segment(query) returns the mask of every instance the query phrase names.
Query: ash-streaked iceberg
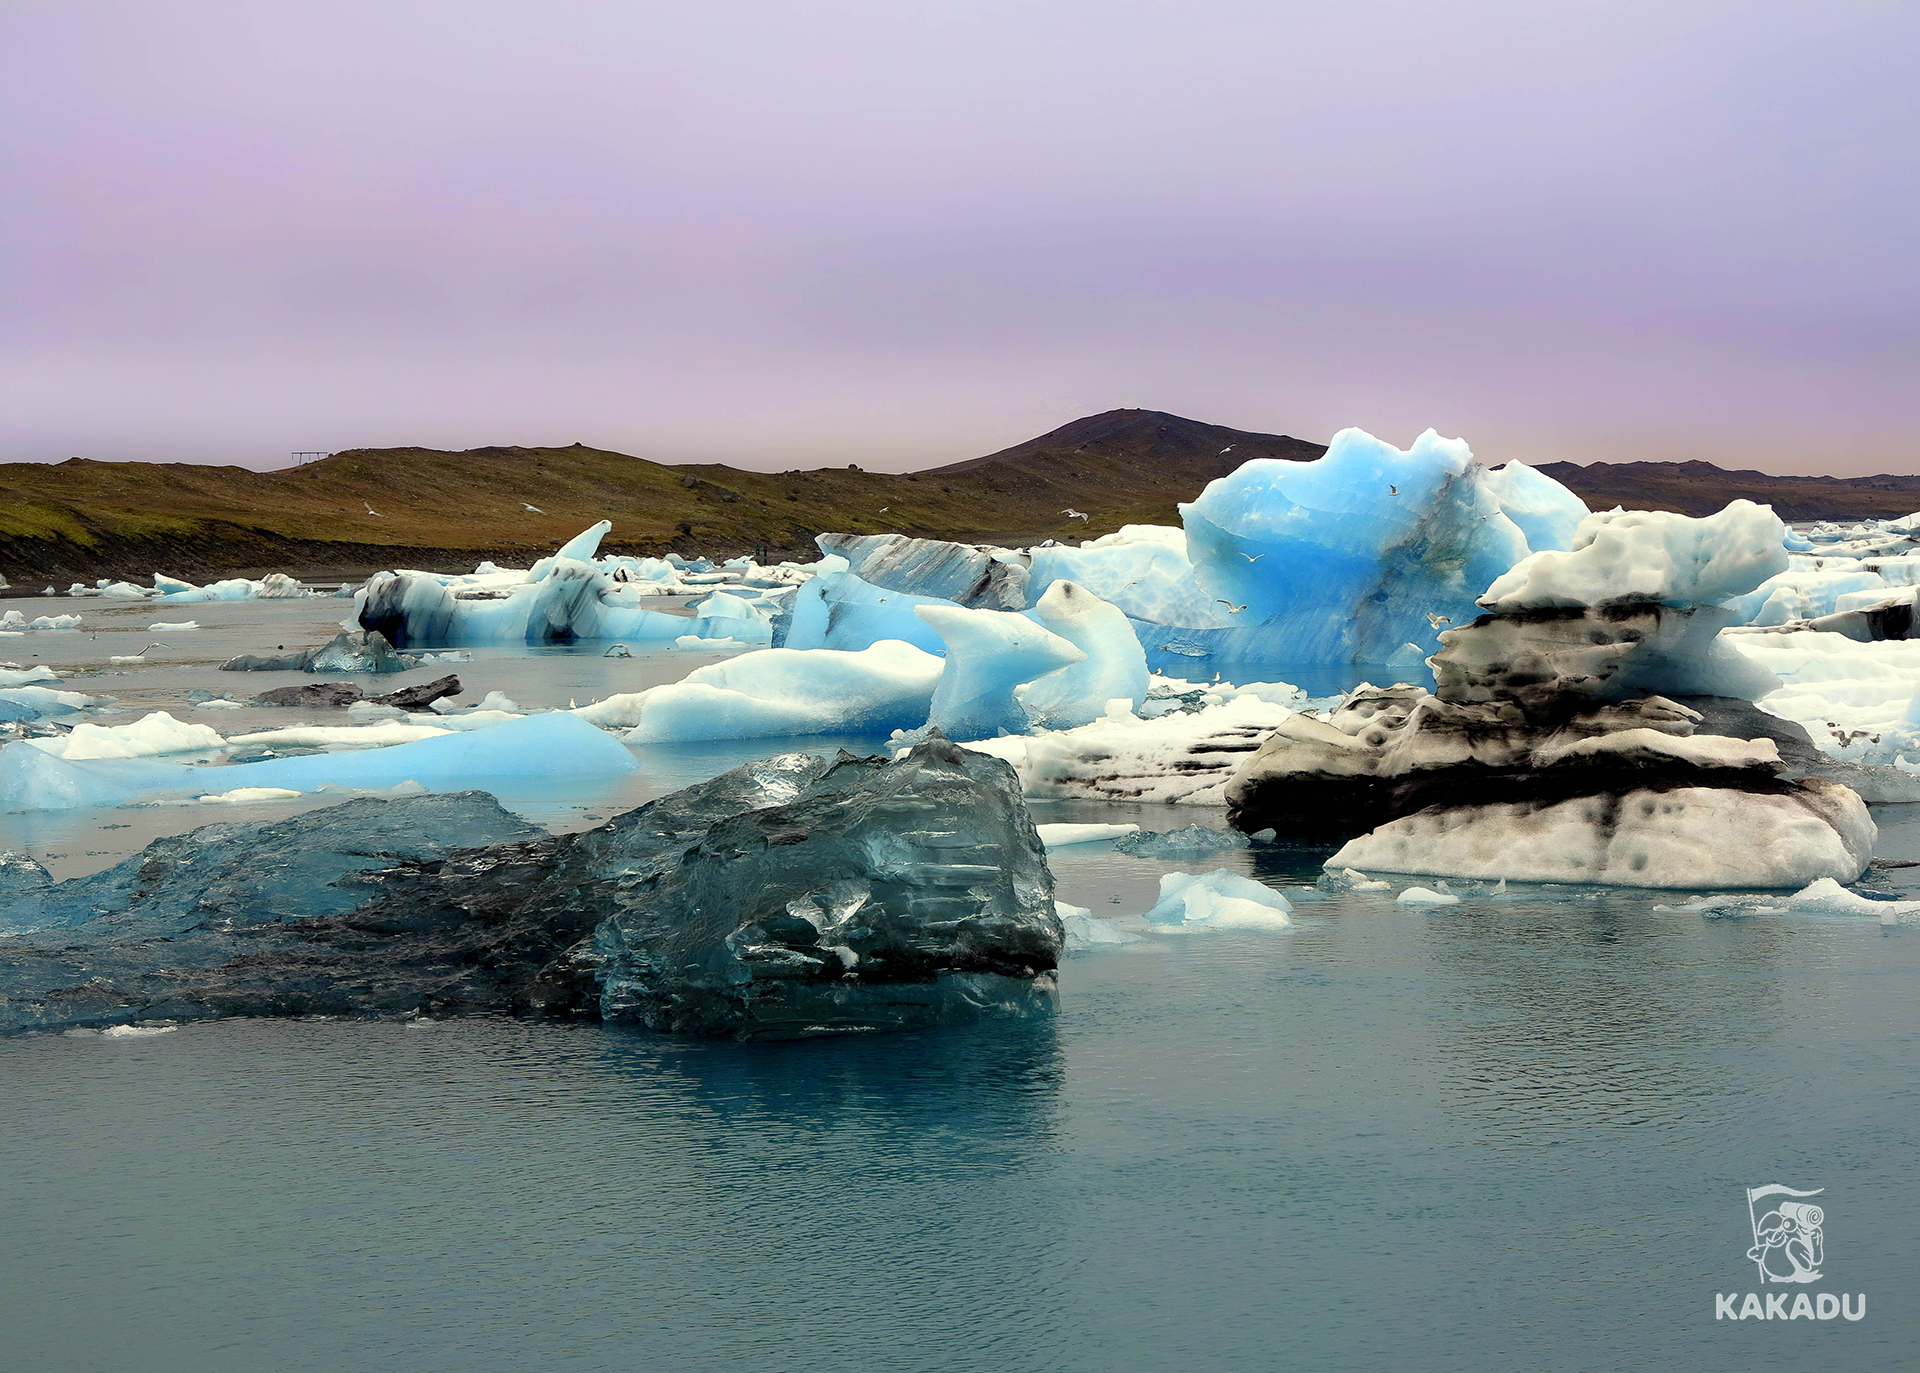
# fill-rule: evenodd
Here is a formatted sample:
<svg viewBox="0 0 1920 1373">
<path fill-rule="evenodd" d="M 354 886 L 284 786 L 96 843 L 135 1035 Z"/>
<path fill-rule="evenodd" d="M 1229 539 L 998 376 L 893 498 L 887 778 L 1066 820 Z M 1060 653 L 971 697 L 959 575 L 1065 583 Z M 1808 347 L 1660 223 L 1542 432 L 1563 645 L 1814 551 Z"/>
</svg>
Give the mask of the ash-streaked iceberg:
<svg viewBox="0 0 1920 1373">
<path fill-rule="evenodd" d="M 1571 551 L 1537 553 L 1496 580 L 1481 601 L 1493 612 L 1441 635 L 1434 689 L 1362 687 L 1324 719 L 1304 711 L 1287 719 L 1237 771 L 1227 795 L 1240 828 L 1352 836 L 1327 866 L 1414 874 L 1656 887 L 1797 886 L 1826 875 L 1852 881 L 1869 860 L 1876 829 L 1857 793 L 1816 775 L 1791 778 L 1771 731 L 1743 739 L 1697 731 L 1704 714 L 1657 691 L 1690 692 L 1711 698 L 1727 719 L 1774 680 L 1714 639 L 1727 614 L 1717 603 L 1757 585 L 1783 560 L 1779 522 L 1765 509 L 1740 501 L 1712 518 L 1608 514 L 1584 521 Z"/>
</svg>

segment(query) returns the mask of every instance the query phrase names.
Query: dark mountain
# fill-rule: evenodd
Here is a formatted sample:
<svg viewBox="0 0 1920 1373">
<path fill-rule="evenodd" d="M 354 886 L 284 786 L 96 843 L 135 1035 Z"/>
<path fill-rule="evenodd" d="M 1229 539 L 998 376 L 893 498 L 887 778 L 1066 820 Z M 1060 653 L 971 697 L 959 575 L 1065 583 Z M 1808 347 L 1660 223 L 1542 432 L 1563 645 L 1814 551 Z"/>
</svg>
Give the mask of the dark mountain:
<svg viewBox="0 0 1920 1373">
<path fill-rule="evenodd" d="M 1151 410 L 1114 410 L 1078 419 L 1040 436 L 992 454 L 931 470 L 927 475 L 991 472 L 1012 476 L 1057 476 L 1080 480 L 1110 462 L 1120 463 L 1131 480 L 1167 477 L 1184 484 L 1207 482 L 1230 472 L 1246 460 L 1257 457 L 1304 461 L 1322 456 L 1327 446 L 1287 436 L 1243 431 Z"/>
<path fill-rule="evenodd" d="M 1920 510 L 1920 475 L 1880 475 L 1852 478 L 1768 474 L 1750 470 L 1726 470 L 1702 461 L 1571 464 L 1561 463 L 1538 464 L 1538 470 L 1570 488 L 1596 510 L 1621 505 L 1633 508 L 1670 510 L 1698 517 L 1716 512 L 1737 497 L 1771 505 L 1782 518 L 1791 521 L 1891 518 Z"/>
</svg>

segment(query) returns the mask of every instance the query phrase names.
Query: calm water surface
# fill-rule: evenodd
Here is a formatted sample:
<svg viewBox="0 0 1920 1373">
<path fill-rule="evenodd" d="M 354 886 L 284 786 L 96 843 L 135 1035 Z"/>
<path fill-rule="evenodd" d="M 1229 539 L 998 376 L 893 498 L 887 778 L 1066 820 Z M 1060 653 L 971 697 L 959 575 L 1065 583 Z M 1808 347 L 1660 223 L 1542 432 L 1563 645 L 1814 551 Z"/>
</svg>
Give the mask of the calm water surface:
<svg viewBox="0 0 1920 1373">
<path fill-rule="evenodd" d="M 1258 876 L 1296 897 L 1297 927 L 1268 936 L 1195 935 L 1068 961 L 1055 1020 L 843 1043 L 738 1046 L 541 1022 L 222 1022 L 139 1040 L 37 1036 L 0 1040 L 0 1342 L 6 1367 L 42 1373 L 519 1370 L 1036 1370 L 1890 1369 L 1914 1366 L 1920 1092 L 1913 1010 L 1920 987 L 1920 927 L 1774 916 L 1708 921 L 1665 895 L 1556 890 L 1421 912 L 1376 895 L 1320 896 L 1308 889 L 1320 852 L 1269 848 L 1207 861 Z M 1827 1291 L 1868 1294 L 1864 1322 L 1714 1322 L 1714 1293 L 1756 1291 L 1743 1188 L 1771 1183 L 1825 1189 Z M 534 705 L 593 692 L 593 673 L 674 678 L 702 659 L 619 665 L 505 652 L 461 669 L 477 695 L 498 686 Z M 1054 856 L 1061 896 L 1109 916 L 1144 911 L 1167 864 L 1089 848 Z M 138 844 L 96 814 L 6 836 L 41 855 Z M 737 762 L 726 749 L 643 756 L 654 794 Z M 1158 829 L 1216 814 L 1050 804 L 1038 819 L 1138 818 Z M 128 700 L 218 683 L 186 663 L 117 684 Z M 1920 824 L 1883 812 L 1883 855 L 1920 858 Z M 128 810 L 149 834 L 274 811 L 170 819 Z"/>
</svg>

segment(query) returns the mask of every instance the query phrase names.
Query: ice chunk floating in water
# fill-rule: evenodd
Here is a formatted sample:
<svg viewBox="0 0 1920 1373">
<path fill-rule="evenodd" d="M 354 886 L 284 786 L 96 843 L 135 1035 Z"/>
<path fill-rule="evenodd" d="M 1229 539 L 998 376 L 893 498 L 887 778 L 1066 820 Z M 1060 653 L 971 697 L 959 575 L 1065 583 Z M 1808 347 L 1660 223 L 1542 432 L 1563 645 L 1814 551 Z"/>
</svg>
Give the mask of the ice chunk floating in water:
<svg viewBox="0 0 1920 1373">
<path fill-rule="evenodd" d="M 368 790 L 387 789 L 411 780 L 433 790 L 457 790 L 498 780 L 603 777 L 633 771 L 638 765 L 631 752 L 602 731 L 564 711 L 511 720 L 498 726 L 353 752 L 307 755 L 223 766 L 174 764 L 151 759 L 75 761 L 55 758 L 24 740 L 0 747 L 0 810 L 34 810 L 122 804 L 148 797 L 230 791 L 242 787 L 275 787 L 310 793 L 323 785 Z"/>
<path fill-rule="evenodd" d="M 53 885 L 35 864 L 0 865 L 0 886 L 47 931 L 0 941 L 0 1029 L 50 1029 L 230 1015 L 345 1014 L 394 1016 L 520 1011 L 634 1021 L 662 1030 L 753 1039 L 875 1033 L 979 1018 L 1049 1014 L 1064 935 L 1040 845 L 1006 766 L 935 740 L 897 761 L 789 754 L 763 760 L 653 802 L 588 833 L 535 837 L 485 797 L 353 803 L 266 826 L 220 825 L 156 843 L 107 874 Z M 448 846 L 487 844 L 450 856 Z"/>
<path fill-rule="evenodd" d="M 1160 878 L 1160 899 L 1144 916 L 1149 923 L 1173 931 L 1263 931 L 1291 926 L 1291 903 L 1278 892 L 1254 880 L 1223 869 L 1197 875 L 1171 871 Z"/>
</svg>

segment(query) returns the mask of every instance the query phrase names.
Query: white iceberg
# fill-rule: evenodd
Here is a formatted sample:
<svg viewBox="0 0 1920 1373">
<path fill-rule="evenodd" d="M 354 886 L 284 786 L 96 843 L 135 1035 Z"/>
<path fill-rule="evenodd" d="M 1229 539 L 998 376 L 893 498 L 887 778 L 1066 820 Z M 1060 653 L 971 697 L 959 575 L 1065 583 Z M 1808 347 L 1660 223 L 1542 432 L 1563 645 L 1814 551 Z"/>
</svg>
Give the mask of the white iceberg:
<svg viewBox="0 0 1920 1373">
<path fill-rule="evenodd" d="M 1043 846 L 1049 850 L 1085 844 L 1111 841 L 1140 831 L 1140 825 L 1133 823 L 1050 823 L 1036 825 Z"/>
<path fill-rule="evenodd" d="M 1015 689 L 1057 669 L 1087 660 L 1088 655 L 1072 643 L 1017 613 L 921 604 L 914 612 L 940 635 L 946 647 L 946 661 L 934 691 L 927 723 L 957 741 L 991 738 L 1000 733 L 1021 734 L 1030 727 L 1026 711 L 1015 695 Z"/>
<path fill-rule="evenodd" d="M 26 745 L 65 760 L 89 760 L 141 758 L 176 753 L 222 750 L 227 742 L 216 729 L 203 724 L 179 721 L 165 711 L 154 712 L 130 724 L 109 726 L 86 722 L 75 725 L 70 733 L 61 736 L 35 738 L 24 741 Z"/>
<path fill-rule="evenodd" d="M 627 726 L 629 743 L 657 743 L 838 733 L 882 733 L 917 727 L 926 721 L 935 687 L 945 666 L 940 658 L 899 640 L 884 640 L 861 651 L 764 649 L 696 669 L 681 681 L 612 697 L 572 712 L 603 727 Z"/>
<path fill-rule="evenodd" d="M 1094 917 L 1090 909 L 1055 900 L 1055 909 L 1065 932 L 1064 953 L 1073 954 L 1102 949 L 1113 949 L 1144 945 L 1146 941 L 1139 936 L 1121 930 L 1109 923 Z"/>
<path fill-rule="evenodd" d="M 1150 686 L 1145 654 L 1125 614 L 1072 581 L 1053 582 L 1036 603 L 1030 615 L 1045 628 L 1084 653 L 1084 660 L 1058 669 L 1036 679 L 1018 693 L 1030 721 L 1046 728 L 1074 728 L 1103 718 L 1111 702 L 1122 701 L 1130 711 L 1145 703 Z"/>
<path fill-rule="evenodd" d="M 1291 926 L 1292 905 L 1282 894 L 1247 877 L 1222 869 L 1198 876 L 1174 871 L 1161 876 L 1159 901 L 1143 917 L 1150 923 L 1172 931 L 1265 931 Z"/>
</svg>

